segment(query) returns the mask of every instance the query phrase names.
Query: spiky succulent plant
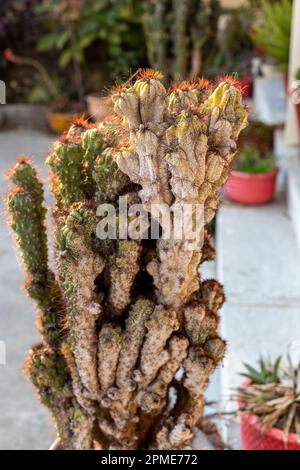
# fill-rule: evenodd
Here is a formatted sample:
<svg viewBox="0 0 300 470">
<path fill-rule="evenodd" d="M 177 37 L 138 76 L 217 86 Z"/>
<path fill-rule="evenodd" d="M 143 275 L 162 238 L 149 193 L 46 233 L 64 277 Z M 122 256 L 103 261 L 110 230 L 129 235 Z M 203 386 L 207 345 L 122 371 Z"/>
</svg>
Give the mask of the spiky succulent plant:
<svg viewBox="0 0 300 470">
<path fill-rule="evenodd" d="M 276 427 L 283 430 L 285 443 L 287 443 L 289 432 L 295 432 L 300 440 L 300 363 L 295 365 L 288 354 L 286 365 L 282 361 L 281 356 L 274 361 L 267 361 L 260 357 L 258 370 L 246 364 L 245 365 L 247 372 L 241 374 L 248 378 L 249 382 L 238 388 L 238 397 L 240 404 L 240 409 L 241 413 L 257 415 L 262 422 L 264 432 L 268 432 L 271 428 Z"/>
<path fill-rule="evenodd" d="M 281 361 L 281 355 L 273 363 L 271 360 L 267 361 L 262 357 L 260 357 L 259 362 L 259 368 L 257 369 L 248 364 L 244 364 L 246 372 L 239 374 L 249 379 L 253 383 L 261 385 L 262 384 L 275 383 L 279 383 L 280 379 L 279 378 L 279 369 Z"/>
<path fill-rule="evenodd" d="M 131 209 L 139 202 L 154 220 L 156 215 L 151 212 L 154 202 L 168 207 L 201 204 L 204 210 L 201 230 L 213 219 L 219 200 L 218 191 L 226 181 L 236 149 L 237 138 L 247 119 L 240 91 L 229 78 L 214 88 L 206 81 L 184 82 L 168 91 L 161 83 L 159 74 L 153 71 L 142 71 L 136 81 L 118 88 L 112 97 L 116 114 L 104 123 L 91 125 L 85 122 L 75 122 L 66 135 L 55 143 L 47 161 L 52 173 L 52 189 L 55 199 L 53 214 L 55 234 L 56 272 L 52 272 L 48 264 L 43 188 L 33 167 L 26 158 L 21 158 L 8 175 L 15 187 L 7 196 L 10 219 L 23 258 L 28 294 L 37 301 L 42 342 L 30 350 L 25 367 L 26 373 L 37 388 L 40 399 L 51 410 L 62 445 L 72 449 L 184 449 L 191 444 L 193 429 L 203 411 L 204 395 L 210 376 L 224 356 L 225 342 L 218 334 L 219 310 L 225 300 L 222 286 L 215 280 L 202 281 L 198 271 L 200 263 L 214 257 L 214 250 L 206 232 L 203 244 L 190 245 L 189 240 L 161 237 L 157 239 L 120 237 L 121 215 L 118 211 L 118 198 L 126 196 Z M 117 236 L 109 238 L 98 237 L 99 207 L 104 203 L 116 208 Z M 171 227 L 176 224 L 171 216 Z"/>
</svg>

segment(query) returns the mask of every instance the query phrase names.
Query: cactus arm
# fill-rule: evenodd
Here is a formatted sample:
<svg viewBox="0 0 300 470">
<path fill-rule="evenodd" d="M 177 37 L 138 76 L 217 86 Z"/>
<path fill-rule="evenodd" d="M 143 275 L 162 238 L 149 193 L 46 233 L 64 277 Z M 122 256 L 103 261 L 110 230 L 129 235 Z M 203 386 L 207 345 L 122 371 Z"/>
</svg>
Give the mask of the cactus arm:
<svg viewBox="0 0 300 470">
<path fill-rule="evenodd" d="M 225 82 L 220 84 L 214 92 L 200 107 L 203 118 L 201 119 L 195 114 L 184 111 L 178 115 L 176 123 L 168 129 L 167 136 L 170 147 L 175 144 L 175 151 L 167 154 L 166 158 L 171 176 L 170 183 L 175 199 L 175 204 L 187 203 L 195 205 L 202 204 L 204 209 L 204 225 L 210 222 L 214 216 L 219 202 L 219 189 L 228 177 L 230 164 L 235 154 L 236 148 L 236 140 L 241 130 L 246 124 L 247 115 L 241 102 L 241 93 L 229 83 Z M 158 259 L 150 262 L 147 269 L 154 278 L 155 284 L 159 292 L 159 299 L 167 305 L 177 307 L 188 300 L 191 294 L 199 288 L 199 282 L 197 269 L 202 257 L 201 250 L 196 248 L 191 252 L 186 246 L 185 241 L 169 241 L 159 240 L 157 245 Z M 162 279 L 168 280 L 162 284 Z"/>
<path fill-rule="evenodd" d="M 75 202 L 79 201 L 85 197 L 83 178 L 83 161 L 84 153 L 81 145 L 72 139 L 67 137 L 55 144 L 53 152 L 48 156 L 47 163 L 51 169 L 55 178 L 54 181 L 57 181 L 54 192 L 59 206 L 70 205 Z"/>
<path fill-rule="evenodd" d="M 97 345 L 96 322 L 101 314 L 101 307 L 95 292 L 95 281 L 98 275 L 103 271 L 104 265 L 102 256 L 95 253 L 92 248 L 92 235 L 96 229 L 96 218 L 95 213 L 83 204 L 73 206 L 69 215 L 61 218 L 59 229 L 61 235 L 60 246 L 57 252 L 57 262 L 61 274 L 62 286 L 66 303 L 68 317 L 69 337 L 70 346 L 75 358 L 76 365 L 87 395 L 91 399 L 96 399 L 99 394 L 98 376 L 96 367 Z"/>
<path fill-rule="evenodd" d="M 100 394 L 100 400 L 104 397 L 109 389 L 114 385 L 119 358 L 120 353 L 124 336 L 123 330 L 118 326 L 106 322 L 102 327 L 99 334 L 98 351 L 98 374 L 101 393 Z"/>
<path fill-rule="evenodd" d="M 147 332 L 140 354 L 140 363 L 139 370 L 134 371 L 134 379 L 138 384 L 140 390 L 144 390 L 149 383 L 155 378 L 159 369 L 169 360 L 169 353 L 165 348 L 167 340 L 170 338 L 171 334 L 179 328 L 179 324 L 176 313 L 173 311 L 167 311 L 161 306 L 156 306 L 151 317 L 146 323 Z"/>
<path fill-rule="evenodd" d="M 76 400 L 73 391 L 72 383 L 68 368 L 62 355 L 50 349 L 46 346 L 42 344 L 38 344 L 30 350 L 23 369 L 37 389 L 39 398 L 42 403 L 49 408 L 53 417 L 58 435 L 65 447 L 76 450 L 91 449 L 93 445 L 92 440 L 93 417 L 89 416 Z"/>
<path fill-rule="evenodd" d="M 38 306 L 38 323 L 39 329 L 45 340 L 50 344 L 55 344 L 61 336 L 61 319 L 63 307 L 61 293 L 53 273 L 48 267 L 48 253 L 46 229 L 45 224 L 46 210 L 43 204 L 44 199 L 43 188 L 34 168 L 25 157 L 21 157 L 8 175 L 10 180 L 16 187 L 7 195 L 7 204 L 10 217 L 10 224 L 16 235 L 16 239 L 22 258 L 26 275 L 25 287 L 29 296 L 35 300 Z"/>
<path fill-rule="evenodd" d="M 110 256 L 108 264 L 109 276 L 109 291 L 107 300 L 111 309 L 111 315 L 121 315 L 125 308 L 130 304 L 131 298 L 131 291 L 137 274 L 140 268 L 140 263 L 141 245 L 139 242 L 132 240 L 119 240 L 117 243 L 117 253 Z"/>
<path fill-rule="evenodd" d="M 165 145 L 163 136 L 166 127 L 162 124 L 166 105 L 166 90 L 158 79 L 160 75 L 156 74 L 137 81 L 134 86 L 124 90 L 113 97 L 116 113 L 123 117 L 125 117 L 131 132 L 131 146 L 135 148 L 133 152 L 130 148 L 122 150 L 117 158 L 117 162 L 121 170 L 127 174 L 131 180 L 141 185 L 142 189 L 139 194 L 145 206 L 156 203 L 170 203 L 171 199 L 171 195 L 168 189 L 168 174 L 166 162 L 164 160 Z M 145 125 L 150 126 L 148 130 Z"/>
</svg>

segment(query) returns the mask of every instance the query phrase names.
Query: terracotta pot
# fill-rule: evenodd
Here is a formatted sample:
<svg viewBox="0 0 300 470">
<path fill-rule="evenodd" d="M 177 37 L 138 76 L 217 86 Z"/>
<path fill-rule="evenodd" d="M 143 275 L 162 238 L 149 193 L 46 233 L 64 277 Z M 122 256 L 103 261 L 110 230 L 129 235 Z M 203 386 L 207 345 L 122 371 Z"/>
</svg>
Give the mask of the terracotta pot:
<svg viewBox="0 0 300 470">
<path fill-rule="evenodd" d="M 246 450 L 300 450 L 300 443 L 297 439 L 297 435 L 294 433 L 289 433 L 287 442 L 285 445 L 283 431 L 277 428 L 272 428 L 267 432 L 263 432 L 263 424 L 257 416 L 253 414 L 244 414 L 241 418 L 240 434 L 243 447 Z M 251 384 L 251 380 L 247 378 L 243 381 L 242 386 L 243 387 Z M 238 400 L 239 409 L 243 406 L 242 401 Z"/>
<path fill-rule="evenodd" d="M 101 121 L 111 114 L 112 114 L 113 110 L 113 107 L 110 98 L 106 97 L 102 97 L 96 94 L 91 94 L 86 96 L 86 101 L 88 109 L 89 116 L 94 120 L 97 121 Z"/>
<path fill-rule="evenodd" d="M 51 112 L 51 111 L 46 113 L 46 117 L 51 130 L 58 134 L 60 134 L 69 129 L 70 126 L 75 119 L 81 118 L 83 117 L 83 113 L 63 113 Z"/>
<path fill-rule="evenodd" d="M 273 171 L 268 173 L 252 174 L 236 171 L 231 171 L 229 178 L 225 186 L 225 194 L 229 199 L 239 203 L 253 205 L 266 203 L 272 200 L 274 196 L 276 187 L 276 179 L 278 172 L 278 168 Z"/>
</svg>

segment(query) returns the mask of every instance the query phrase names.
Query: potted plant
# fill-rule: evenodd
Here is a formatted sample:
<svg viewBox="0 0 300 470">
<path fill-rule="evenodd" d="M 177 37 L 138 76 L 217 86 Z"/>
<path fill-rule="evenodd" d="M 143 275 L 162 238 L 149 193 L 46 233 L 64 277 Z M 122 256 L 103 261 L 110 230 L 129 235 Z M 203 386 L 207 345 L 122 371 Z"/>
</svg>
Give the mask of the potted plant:
<svg viewBox="0 0 300 470">
<path fill-rule="evenodd" d="M 258 370 L 245 363 L 246 372 L 240 374 L 247 378 L 238 389 L 238 402 L 241 415 L 241 440 L 245 450 L 300 450 L 300 362 L 296 367 L 288 355 L 287 365 L 281 365 L 281 356 L 273 362 L 260 359 Z"/>
<path fill-rule="evenodd" d="M 275 155 L 271 152 L 261 155 L 257 149 L 250 147 L 246 147 L 241 150 L 231 172 L 228 180 L 225 186 L 225 194 L 229 199 L 242 204 L 262 204 L 270 201 L 273 199 L 276 187 L 276 179 L 278 171 Z"/>
<path fill-rule="evenodd" d="M 253 32 L 252 38 L 257 47 L 268 56 L 270 60 L 261 67 L 265 76 L 271 76 L 278 75 L 279 72 L 287 73 L 289 60 L 289 54 L 291 27 L 292 11 L 292 0 L 278 0 L 274 2 L 263 0 L 261 3 L 261 13 Z"/>
</svg>

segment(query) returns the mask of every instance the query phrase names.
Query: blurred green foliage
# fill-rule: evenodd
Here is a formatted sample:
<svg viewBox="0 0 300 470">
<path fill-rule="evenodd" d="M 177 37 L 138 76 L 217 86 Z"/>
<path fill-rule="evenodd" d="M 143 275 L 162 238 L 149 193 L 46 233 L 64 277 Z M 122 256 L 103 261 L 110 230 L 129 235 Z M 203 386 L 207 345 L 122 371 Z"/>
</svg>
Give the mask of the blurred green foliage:
<svg viewBox="0 0 300 470">
<path fill-rule="evenodd" d="M 250 147 L 245 147 L 240 153 L 236 162 L 233 169 L 242 172 L 252 174 L 256 174 L 272 172 L 276 167 L 276 159 L 274 153 L 270 152 L 264 155 L 261 155 L 258 150 Z"/>
<path fill-rule="evenodd" d="M 292 0 L 278 0 L 275 2 L 271 2 L 267 0 L 262 0 L 260 8 L 261 12 L 258 22 L 255 26 L 252 38 L 255 44 L 276 61 L 280 69 L 284 71 L 288 69 L 291 28 L 292 14 Z"/>
<path fill-rule="evenodd" d="M 131 67 L 138 67 L 145 59 L 145 45 L 141 22 L 140 2 L 132 0 L 44 0 L 38 8 L 41 19 L 42 27 L 45 33 L 38 43 L 38 51 L 45 51 L 56 49 L 59 54 L 58 63 L 62 69 L 66 68 L 72 61 L 76 61 L 80 66 L 86 62 L 87 55 L 92 52 L 94 60 L 98 60 L 98 66 L 103 69 L 103 74 L 115 79 L 116 77 L 128 72 Z"/>
<path fill-rule="evenodd" d="M 239 374 L 251 380 L 252 383 L 259 384 L 280 383 L 279 370 L 281 362 L 281 355 L 273 363 L 271 360 L 267 361 L 262 357 L 260 357 L 259 362 L 259 368 L 257 369 L 248 364 L 244 363 L 244 365 L 246 372 Z"/>
</svg>

